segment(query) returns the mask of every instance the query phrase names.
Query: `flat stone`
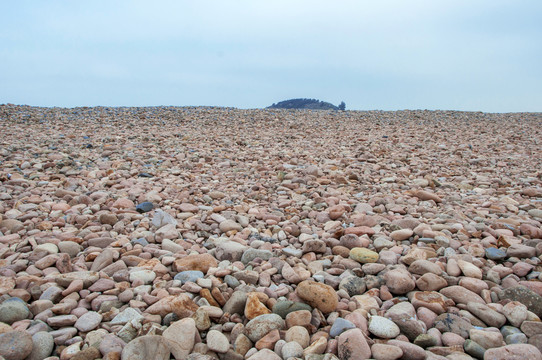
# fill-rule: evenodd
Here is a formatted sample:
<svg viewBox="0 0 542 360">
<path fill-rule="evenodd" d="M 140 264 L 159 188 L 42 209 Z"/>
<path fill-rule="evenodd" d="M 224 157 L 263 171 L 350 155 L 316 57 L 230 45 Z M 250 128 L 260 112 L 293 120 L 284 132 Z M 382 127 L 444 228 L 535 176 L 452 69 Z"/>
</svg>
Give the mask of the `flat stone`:
<svg viewBox="0 0 542 360">
<path fill-rule="evenodd" d="M 471 329 L 469 332 L 469 338 L 481 346 L 485 349 L 488 349 L 503 346 L 504 344 L 503 337 L 500 332 L 492 331 L 487 331 L 476 329 Z"/>
<path fill-rule="evenodd" d="M 467 304 L 471 302 L 476 302 L 485 305 L 485 301 L 477 294 L 463 287 L 455 285 L 456 286 L 450 286 L 442 289 L 438 292 L 451 299 L 456 303 Z"/>
<path fill-rule="evenodd" d="M 65 288 L 66 288 L 70 285 L 72 281 L 77 280 L 82 280 L 85 288 L 87 288 L 93 284 L 93 283 L 99 279 L 99 275 L 97 272 L 87 271 L 77 271 L 69 273 L 61 274 L 57 274 L 53 276 L 54 279 L 57 284 Z"/>
<path fill-rule="evenodd" d="M 233 220 L 226 220 L 222 222 L 219 225 L 220 230 L 225 233 L 225 232 L 234 231 L 240 231 L 242 230 L 242 226 Z"/>
<path fill-rule="evenodd" d="M 390 238 L 395 241 L 401 241 L 408 240 L 414 233 L 412 229 L 406 228 L 404 229 L 396 230 L 390 233 Z"/>
</svg>

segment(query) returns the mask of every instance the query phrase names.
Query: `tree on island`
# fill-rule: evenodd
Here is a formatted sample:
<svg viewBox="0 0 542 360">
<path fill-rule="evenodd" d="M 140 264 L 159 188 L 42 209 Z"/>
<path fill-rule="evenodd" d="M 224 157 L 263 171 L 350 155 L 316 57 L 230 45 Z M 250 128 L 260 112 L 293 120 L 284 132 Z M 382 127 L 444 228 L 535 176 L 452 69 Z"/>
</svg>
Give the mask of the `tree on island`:
<svg viewBox="0 0 542 360">
<path fill-rule="evenodd" d="M 299 98 L 297 99 L 292 99 L 279 102 L 275 104 L 275 103 L 268 107 L 270 109 L 298 109 L 321 110 L 339 110 L 338 107 L 330 103 L 314 99 Z"/>
<path fill-rule="evenodd" d="M 344 111 L 345 111 L 346 105 L 344 101 L 343 101 L 339 104 L 338 108 L 339 110 Z"/>
</svg>

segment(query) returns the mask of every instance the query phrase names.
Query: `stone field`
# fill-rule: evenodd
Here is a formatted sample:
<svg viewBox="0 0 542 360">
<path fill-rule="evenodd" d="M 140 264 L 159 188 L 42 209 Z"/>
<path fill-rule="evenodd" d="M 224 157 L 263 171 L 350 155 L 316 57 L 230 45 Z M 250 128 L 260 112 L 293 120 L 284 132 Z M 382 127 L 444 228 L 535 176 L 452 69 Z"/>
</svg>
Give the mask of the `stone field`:
<svg viewBox="0 0 542 360">
<path fill-rule="evenodd" d="M 488 359 L 542 359 L 542 113 L 493 114 L 450 111 L 324 111 L 248 110 L 203 107 L 79 108 L 44 108 L 0 104 L 0 360 L 41 359 L 227 360 Z"/>
</svg>

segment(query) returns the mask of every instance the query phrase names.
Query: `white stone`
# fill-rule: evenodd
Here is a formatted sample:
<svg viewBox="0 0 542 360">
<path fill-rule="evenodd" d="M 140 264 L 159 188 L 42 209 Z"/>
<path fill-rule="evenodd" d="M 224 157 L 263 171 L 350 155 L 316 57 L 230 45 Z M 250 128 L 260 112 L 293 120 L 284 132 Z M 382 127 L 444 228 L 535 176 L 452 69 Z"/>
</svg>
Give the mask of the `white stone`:
<svg viewBox="0 0 542 360">
<path fill-rule="evenodd" d="M 220 353 L 226 353 L 229 349 L 229 342 L 226 336 L 220 332 L 216 330 L 210 330 L 207 335 L 207 345 L 210 350 Z"/>
<path fill-rule="evenodd" d="M 381 338 L 385 338 L 389 339 L 397 337 L 399 335 L 400 331 L 399 327 L 392 321 L 384 317 L 380 316 L 372 316 L 369 320 L 369 325 L 368 329 L 372 334 Z"/>
</svg>

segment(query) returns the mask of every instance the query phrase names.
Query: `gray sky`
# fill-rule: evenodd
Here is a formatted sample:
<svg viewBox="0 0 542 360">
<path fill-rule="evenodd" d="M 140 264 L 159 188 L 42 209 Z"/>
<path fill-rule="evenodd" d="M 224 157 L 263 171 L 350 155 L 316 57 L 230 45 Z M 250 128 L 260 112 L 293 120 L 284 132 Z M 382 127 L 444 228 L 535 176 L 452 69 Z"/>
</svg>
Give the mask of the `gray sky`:
<svg viewBox="0 0 542 360">
<path fill-rule="evenodd" d="M 322 1 L 318 0 L 228 1 L 30 1 L 2 1 L 0 9 L 0 103 L 71 107 L 101 105 L 113 106 L 190 105 L 228 106 L 243 108 L 266 107 L 274 102 L 297 97 L 315 98 L 336 104 L 345 100 L 348 109 L 445 109 L 495 112 L 542 111 L 542 0 L 436 0 Z"/>
</svg>

